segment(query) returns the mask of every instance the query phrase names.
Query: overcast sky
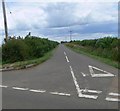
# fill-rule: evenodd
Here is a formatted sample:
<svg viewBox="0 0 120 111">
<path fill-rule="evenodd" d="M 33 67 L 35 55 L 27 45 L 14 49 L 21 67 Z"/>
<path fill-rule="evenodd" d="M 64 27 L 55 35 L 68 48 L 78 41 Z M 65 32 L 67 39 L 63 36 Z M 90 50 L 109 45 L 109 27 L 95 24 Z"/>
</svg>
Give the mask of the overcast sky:
<svg viewBox="0 0 120 111">
<path fill-rule="evenodd" d="M 9 35 L 14 36 L 12 35 L 21 36 L 25 36 L 29 31 L 33 35 L 49 38 L 49 39 L 54 40 L 60 41 L 63 40 L 69 40 L 69 31 L 72 30 L 72 39 L 74 40 L 78 40 L 104 37 L 105 36 L 117 36 L 118 34 L 118 3 L 116 2 L 65 2 L 36 2 L 7 2 L 6 4 L 7 18 L 8 25 Z M 2 7 L 0 10 L 0 15 L 2 16 L 2 20 L 0 17 L 0 31 L 2 32 L 0 37 L 2 37 L 3 37 L 4 33 L 4 27 L 3 20 Z M 2 42 L 2 38 L 0 39 Z"/>
</svg>

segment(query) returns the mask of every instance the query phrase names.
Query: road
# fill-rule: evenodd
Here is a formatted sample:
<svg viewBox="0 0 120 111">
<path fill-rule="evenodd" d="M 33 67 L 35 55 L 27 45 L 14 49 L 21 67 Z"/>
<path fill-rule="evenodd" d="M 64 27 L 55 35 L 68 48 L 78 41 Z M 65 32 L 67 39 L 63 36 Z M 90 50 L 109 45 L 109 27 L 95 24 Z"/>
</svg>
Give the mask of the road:
<svg viewBox="0 0 120 111">
<path fill-rule="evenodd" d="M 78 54 L 72 51 L 63 45 L 59 45 L 59 47 L 55 50 L 54 54 L 50 59 L 43 63 L 35 67 L 21 70 L 9 71 L 3 72 L 2 75 L 2 85 L 0 85 L 2 88 L 3 94 L 2 92 L 3 102 L 3 109 L 118 109 L 118 104 L 119 98 L 118 100 L 119 95 L 117 89 L 117 83 L 113 83 L 113 81 L 117 80 L 118 74 L 118 69 L 112 67 L 91 58 L 84 55 Z M 113 86 L 115 85 L 116 87 Z"/>
</svg>

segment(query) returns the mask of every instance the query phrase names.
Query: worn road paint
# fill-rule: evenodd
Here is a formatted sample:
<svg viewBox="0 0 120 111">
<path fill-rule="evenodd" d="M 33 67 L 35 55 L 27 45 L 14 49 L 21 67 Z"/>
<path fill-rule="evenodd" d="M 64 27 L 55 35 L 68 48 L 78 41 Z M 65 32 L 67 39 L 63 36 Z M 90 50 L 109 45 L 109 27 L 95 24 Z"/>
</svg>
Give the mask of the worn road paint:
<svg viewBox="0 0 120 111">
<path fill-rule="evenodd" d="M 9 86 L 0 85 L 1 88 L 7 88 Z"/>
<path fill-rule="evenodd" d="M 29 91 L 33 92 L 42 93 L 46 92 L 46 90 L 38 90 L 30 89 Z"/>
<path fill-rule="evenodd" d="M 70 96 L 70 94 L 66 93 L 53 92 L 50 92 L 50 94 L 63 96 Z"/>
<path fill-rule="evenodd" d="M 28 90 L 30 88 L 24 88 L 16 87 L 12 87 L 13 89 L 20 90 Z"/>
</svg>

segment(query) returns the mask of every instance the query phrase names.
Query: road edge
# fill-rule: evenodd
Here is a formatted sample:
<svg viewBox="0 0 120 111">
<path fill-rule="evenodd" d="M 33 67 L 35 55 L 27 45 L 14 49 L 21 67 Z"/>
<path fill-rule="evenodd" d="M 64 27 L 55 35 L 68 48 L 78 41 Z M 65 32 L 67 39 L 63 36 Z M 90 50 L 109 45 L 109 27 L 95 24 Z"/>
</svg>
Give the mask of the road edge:
<svg viewBox="0 0 120 111">
<path fill-rule="evenodd" d="M 0 72 L 10 71 L 15 70 L 19 70 L 24 69 L 31 68 L 38 65 L 43 63 L 50 59 L 53 55 L 53 54 L 58 47 L 59 45 L 52 50 L 48 52 L 42 57 L 40 58 L 34 59 L 32 59 L 37 61 L 37 63 L 32 63 L 24 65 L 18 65 L 17 67 L 13 66 L 13 63 L 9 64 L 10 65 L 3 68 L 0 68 Z M 39 62 L 36 60 L 40 59 L 40 61 Z M 23 61 L 21 62 L 25 62 L 27 61 Z M 31 61 L 30 59 L 29 61 Z M 47 56 L 48 56 L 48 57 L 47 58 Z M 20 63 L 20 62 L 19 61 L 19 63 Z M 6 65 L 6 64 L 5 63 L 5 65 Z"/>
</svg>

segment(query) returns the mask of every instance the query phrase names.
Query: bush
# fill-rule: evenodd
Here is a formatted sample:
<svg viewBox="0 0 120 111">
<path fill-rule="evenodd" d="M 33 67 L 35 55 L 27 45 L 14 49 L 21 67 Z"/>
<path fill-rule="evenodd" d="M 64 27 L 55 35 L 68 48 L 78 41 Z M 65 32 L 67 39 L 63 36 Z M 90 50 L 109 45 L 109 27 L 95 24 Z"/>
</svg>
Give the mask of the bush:
<svg viewBox="0 0 120 111">
<path fill-rule="evenodd" d="M 119 49 L 118 46 L 119 48 L 118 44 L 120 43 L 120 39 L 119 38 L 111 37 L 105 37 L 103 38 L 91 40 L 87 40 L 77 41 L 72 42 L 71 45 L 77 44 L 79 46 L 83 46 L 85 47 L 84 51 L 88 52 L 94 55 L 100 56 L 106 58 L 116 61 L 120 61 L 119 59 L 120 53 L 117 52 L 119 52 L 118 49 Z"/>
<path fill-rule="evenodd" d="M 29 58 L 28 51 L 29 53 L 29 47 L 21 40 L 11 40 L 9 41 L 5 44 L 2 46 L 2 59 L 4 62 L 8 62 L 13 63 L 11 62 L 21 61 L 25 60 Z"/>
<path fill-rule="evenodd" d="M 56 47 L 59 44 L 56 42 L 54 42 L 47 39 L 42 39 L 37 37 L 31 36 L 30 37 L 28 36 L 27 35 L 25 39 L 21 39 L 20 37 L 16 39 L 15 38 L 13 39 L 8 40 L 8 42 L 2 45 L 2 57 L 3 63 L 12 63 L 14 62 L 27 60 L 37 58 L 44 56 L 44 54 Z"/>
</svg>

